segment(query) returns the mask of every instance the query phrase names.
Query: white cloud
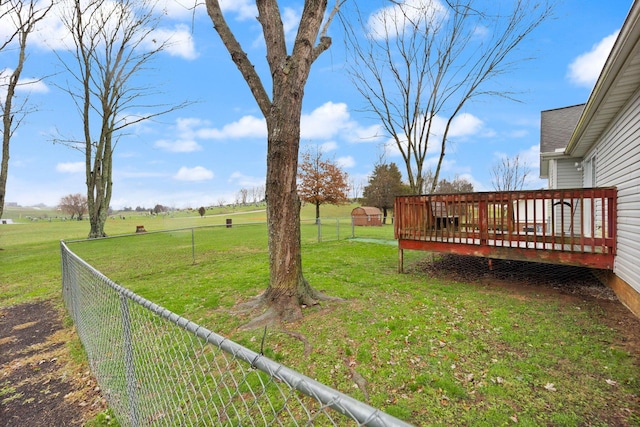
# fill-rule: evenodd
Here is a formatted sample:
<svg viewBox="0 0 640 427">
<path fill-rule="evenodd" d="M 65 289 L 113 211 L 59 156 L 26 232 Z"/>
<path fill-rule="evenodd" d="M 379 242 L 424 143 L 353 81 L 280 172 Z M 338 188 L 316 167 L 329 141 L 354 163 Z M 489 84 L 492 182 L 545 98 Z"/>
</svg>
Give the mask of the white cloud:
<svg viewBox="0 0 640 427">
<path fill-rule="evenodd" d="M 521 129 L 517 130 L 513 130 L 507 133 L 507 137 L 512 138 L 523 138 L 529 135 L 530 133 L 528 130 L 524 129 Z"/>
<path fill-rule="evenodd" d="M 199 166 L 191 168 L 185 167 L 181 167 L 174 177 L 174 179 L 182 181 L 204 181 L 213 179 L 214 173 L 206 168 Z"/>
<path fill-rule="evenodd" d="M 180 139 L 175 141 L 163 140 L 159 140 L 155 142 L 154 146 L 169 152 L 184 152 L 182 153 L 198 151 L 202 150 L 202 148 L 196 141 L 188 139 Z"/>
<path fill-rule="evenodd" d="M 49 93 L 49 88 L 41 79 L 31 78 L 21 78 L 17 87 L 16 90 L 19 91 L 42 93 Z"/>
<path fill-rule="evenodd" d="M 85 162 L 66 162 L 64 163 L 58 163 L 56 166 L 56 171 L 62 173 L 79 173 L 85 171 Z"/>
<path fill-rule="evenodd" d="M 145 37 L 140 46 L 148 50 L 157 48 L 159 43 L 168 43 L 163 51 L 172 56 L 177 56 L 187 59 L 195 59 L 198 55 L 195 48 L 191 30 L 187 24 L 177 24 L 172 28 L 150 28 L 141 28 L 139 35 Z M 74 43 L 71 35 L 59 17 L 68 15 L 67 4 L 59 3 L 38 23 L 36 29 L 29 38 L 30 45 L 47 51 L 53 49 L 62 51 L 66 50 L 74 51 Z M 193 12 L 194 3 L 183 0 L 179 3 L 175 0 L 168 0 L 165 4 L 155 10 L 156 13 L 161 12 L 170 19 L 179 19 L 190 18 Z M 115 20 L 121 14 L 117 11 L 117 1 L 107 0 L 100 6 L 105 13 L 111 15 L 110 20 Z M 0 41 L 3 33 L 0 28 Z M 205 8 L 197 8 L 198 11 Z"/>
<path fill-rule="evenodd" d="M 455 117 L 451 124 L 448 135 L 448 147 L 452 143 L 451 138 L 459 138 L 463 139 L 470 136 L 475 136 L 486 137 L 491 135 L 491 132 L 484 132 L 484 122 L 474 115 L 467 113 L 462 113 Z M 431 130 L 427 152 L 431 154 L 437 154 L 440 152 L 442 136 L 446 128 L 446 119 L 440 116 L 436 116 L 432 119 L 433 123 Z M 385 153 L 389 156 L 393 157 L 397 157 L 401 155 L 397 142 L 390 137 L 384 144 Z M 406 136 L 401 142 L 406 148 Z"/>
<path fill-rule="evenodd" d="M 301 138 L 306 139 L 328 139 L 339 133 L 341 130 L 345 130 L 355 126 L 355 123 L 351 121 L 346 103 L 339 103 L 327 102 L 313 111 L 309 114 L 303 114 L 301 118 Z"/>
<path fill-rule="evenodd" d="M 359 126 L 355 128 L 350 130 L 346 135 L 340 135 L 348 141 L 352 143 L 362 143 L 379 142 L 384 139 L 384 130 L 381 124 L 376 124 L 366 127 L 361 127 Z"/>
<path fill-rule="evenodd" d="M 165 52 L 172 56 L 176 56 L 191 60 L 198 57 L 195 47 L 191 31 L 187 25 L 179 24 L 173 29 L 159 28 L 152 32 L 154 33 L 145 39 L 144 44 L 149 51 L 158 47 L 155 43 L 161 43 L 166 41 Z"/>
<path fill-rule="evenodd" d="M 391 38 L 395 37 L 411 24 L 419 23 L 421 27 L 429 26 L 433 21 L 440 20 L 447 18 L 447 10 L 439 0 L 406 0 L 404 1 L 394 2 L 394 6 L 388 6 L 377 10 L 371 14 L 368 20 L 367 25 L 369 33 L 369 37 L 376 39 Z"/>
<path fill-rule="evenodd" d="M 177 20 L 192 19 L 194 13 L 207 13 L 203 3 L 199 4 L 191 0 L 163 0 L 158 6 L 159 10 L 161 10 L 167 18 Z"/>
<path fill-rule="evenodd" d="M 327 102 L 308 114 L 303 114 L 301 118 L 301 139 L 313 140 L 320 139 L 330 139 L 338 136 L 350 142 L 366 142 L 377 141 L 381 139 L 381 132 L 380 125 L 375 125 L 368 127 L 363 127 L 351 118 L 347 104 L 340 103 Z"/>
<path fill-rule="evenodd" d="M 244 188 L 251 188 L 263 186 L 265 185 L 265 177 L 259 177 L 249 176 L 244 174 L 240 172 L 235 172 L 230 175 L 228 181 L 229 183 L 237 185 Z"/>
<path fill-rule="evenodd" d="M 539 163 L 540 159 L 540 148 L 538 144 L 532 145 L 529 149 L 519 152 L 520 157 L 524 160 L 529 167 L 537 167 Z"/>
<path fill-rule="evenodd" d="M 243 116 L 240 120 L 226 125 L 221 129 L 210 129 L 206 128 L 196 131 L 198 137 L 208 139 L 227 139 L 250 138 L 266 138 L 267 134 L 267 128 L 265 119 L 252 116 Z"/>
<path fill-rule="evenodd" d="M 356 164 L 355 159 L 351 156 L 343 156 L 345 157 L 340 157 L 336 159 L 336 164 L 341 168 L 351 168 L 355 166 Z"/>
<path fill-rule="evenodd" d="M 34 78 L 27 78 L 21 77 L 16 88 L 16 92 L 39 93 L 48 93 L 50 88 L 41 80 Z M 0 98 L 5 99 L 10 75 L 15 71 L 9 68 L 0 70 Z"/>
<path fill-rule="evenodd" d="M 485 39 L 490 33 L 490 31 L 488 27 L 479 25 L 475 27 L 474 32 L 474 36 L 479 39 Z"/>
<path fill-rule="evenodd" d="M 478 134 L 482 128 L 483 124 L 482 120 L 471 114 L 467 113 L 462 113 L 455 117 L 452 122 L 451 127 L 449 133 L 449 137 L 464 137 Z M 444 127 L 443 127 L 439 134 L 444 133 Z"/>
<path fill-rule="evenodd" d="M 310 113 L 301 115 L 301 141 L 315 143 L 319 140 L 327 140 L 339 136 L 347 140 L 360 142 L 380 139 L 380 126 L 376 125 L 365 128 L 361 127 L 356 121 L 351 119 L 347 105 L 343 103 L 328 102 L 315 109 Z M 208 122 L 194 118 L 187 118 L 179 119 L 177 123 L 178 129 L 183 137 L 223 140 L 228 139 L 255 138 L 267 139 L 267 127 L 265 118 L 247 115 L 234 122 L 226 124 L 221 128 L 210 127 Z M 322 151 L 329 151 L 336 148 L 331 142 Z"/>
<path fill-rule="evenodd" d="M 291 41 L 295 40 L 295 37 L 299 23 L 300 23 L 301 15 L 300 11 L 293 9 L 285 6 L 282 19 L 286 38 Z"/>
<path fill-rule="evenodd" d="M 208 121 L 197 118 L 178 118 L 176 121 L 176 125 L 179 132 L 184 136 L 193 137 L 194 133 L 193 128 L 201 127 L 210 125 Z"/>
<path fill-rule="evenodd" d="M 322 153 L 326 153 L 337 150 L 338 146 L 338 144 L 334 141 L 329 141 L 320 145 L 320 149 Z"/>
<path fill-rule="evenodd" d="M 254 2 L 247 0 L 221 0 L 220 5 L 223 12 L 232 12 L 237 14 L 238 20 L 242 20 L 255 19 L 258 15 L 257 9 Z"/>
<path fill-rule="evenodd" d="M 571 82 L 579 86 L 591 88 L 593 87 L 600 74 L 608 56 L 619 33 L 619 30 L 606 37 L 593 46 L 591 50 L 577 57 L 568 67 L 568 77 Z"/>
</svg>

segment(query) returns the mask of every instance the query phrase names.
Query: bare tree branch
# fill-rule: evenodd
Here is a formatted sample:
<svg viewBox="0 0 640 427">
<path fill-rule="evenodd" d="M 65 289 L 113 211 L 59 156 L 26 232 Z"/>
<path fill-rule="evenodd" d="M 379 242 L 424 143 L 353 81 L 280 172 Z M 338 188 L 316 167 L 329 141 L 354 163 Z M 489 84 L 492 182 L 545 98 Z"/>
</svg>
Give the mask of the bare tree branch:
<svg viewBox="0 0 640 427">
<path fill-rule="evenodd" d="M 243 77 L 247 82 L 252 93 L 262 112 L 266 117 L 271 107 L 271 101 L 253 65 L 237 40 L 235 36 L 229 27 L 222 13 L 219 2 L 215 1 L 206 1 L 206 7 L 209 15 L 220 38 L 229 52 L 232 60 L 236 65 Z"/>
<path fill-rule="evenodd" d="M 135 124 L 176 110 L 189 104 L 168 105 L 144 103 L 143 99 L 153 94 L 152 87 L 135 85 L 136 77 L 146 72 L 151 61 L 170 44 L 170 40 L 158 40 L 154 34 L 159 24 L 160 16 L 155 12 L 156 0 L 123 0 L 115 3 L 104 0 L 68 0 L 61 20 L 73 39 L 73 52 L 57 51 L 57 55 L 74 84 L 67 83 L 67 87 L 62 87 L 72 98 L 81 117 L 83 131 L 81 140 L 65 137 L 54 140 L 84 151 L 88 209 L 91 226 L 89 238 L 102 237 L 112 192 L 113 153 L 124 134 L 123 130 Z M 135 110 L 135 114 L 128 113 Z"/>
<path fill-rule="evenodd" d="M 493 165 L 491 170 L 492 184 L 493 188 L 497 191 L 515 191 L 522 190 L 525 186 L 531 171 L 525 160 L 518 155 L 512 157 L 505 156 Z"/>
<path fill-rule="evenodd" d="M 28 96 L 25 97 L 19 106 L 15 106 L 16 91 L 21 84 L 20 79 L 26 60 L 27 42 L 29 37 L 39 23 L 51 9 L 54 3 L 39 3 L 34 0 L 6 0 L 4 4 L 0 4 L 0 24 L 3 29 L 9 29 L 7 38 L 0 43 L 0 51 L 10 48 L 14 42 L 17 43 L 17 55 L 15 67 L 6 78 L 6 84 L 4 83 L 5 77 L 0 71 L 0 93 L 2 97 L 0 101 L 0 107 L 2 114 L 2 155 L 0 163 L 0 217 L 2 217 L 4 210 L 6 187 L 8 176 L 10 145 L 12 136 L 30 110 L 28 108 Z"/>
<path fill-rule="evenodd" d="M 346 35 L 349 58 L 347 68 L 355 86 L 365 100 L 366 110 L 377 116 L 386 132 L 394 141 L 402 157 L 412 191 L 416 194 L 435 190 L 455 121 L 472 100 L 486 96 L 515 99 L 515 93 L 507 88 L 495 88 L 499 77 L 509 72 L 521 61 L 529 59 L 516 57 L 516 49 L 542 22 L 551 16 L 553 7 L 544 0 L 517 0 L 512 9 L 503 15 L 476 7 L 473 0 L 452 0 L 427 2 L 416 4 L 398 0 L 365 19 L 356 5 L 349 11 L 343 10 L 340 17 Z M 437 152 L 437 163 L 431 187 L 426 189 L 424 180 L 427 156 Z M 478 28 L 486 29 L 486 38 L 479 37 Z"/>
</svg>

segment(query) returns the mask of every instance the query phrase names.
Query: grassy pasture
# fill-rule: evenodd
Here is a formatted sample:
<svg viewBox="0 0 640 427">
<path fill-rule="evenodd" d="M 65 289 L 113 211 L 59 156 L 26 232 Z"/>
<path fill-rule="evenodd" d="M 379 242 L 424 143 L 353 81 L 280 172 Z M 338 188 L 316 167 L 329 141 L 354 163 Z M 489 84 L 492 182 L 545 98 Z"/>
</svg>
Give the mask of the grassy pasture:
<svg viewBox="0 0 640 427">
<path fill-rule="evenodd" d="M 391 245 L 344 240 L 350 233 L 348 220 L 340 221 L 340 241 L 329 239 L 317 244 L 317 228 L 313 223 L 313 206 L 303 209 L 302 239 L 305 276 L 315 288 L 346 301 L 307 308 L 304 321 L 268 330 L 265 345 L 266 356 L 416 425 L 627 425 L 640 425 L 640 381 L 636 357 L 620 347 L 617 332 L 602 319 L 606 314 L 593 300 L 575 300 L 570 303 L 533 288 L 513 289 L 432 279 L 417 268 L 425 253 L 407 252 L 404 259 L 408 274 L 397 274 L 397 249 Z M 263 212 L 230 213 L 207 212 L 207 217 L 192 216 L 158 217 L 136 216 L 111 219 L 106 228 L 108 235 L 131 234 L 141 224 L 151 233 L 69 244 L 71 249 L 116 282 L 169 309 L 257 351 L 263 331 L 238 331 L 249 318 L 230 312 L 233 305 L 263 291 L 268 283 L 268 255 Z M 42 298 L 60 301 L 59 241 L 86 237 L 88 222 L 54 222 L 39 221 L 0 227 L 1 268 L 0 307 Z M 391 225 L 356 231 L 379 239 L 393 239 Z M 322 207 L 323 216 L 347 218 L 351 208 Z M 302 333 L 312 351 L 305 355 L 305 345 L 286 332 Z M 226 218 L 233 218 L 234 228 L 223 227 Z M 179 228 L 184 230 L 161 233 L 151 232 Z M 252 225 L 238 226 L 243 222 L 259 222 Z M 358 387 L 354 378 L 363 378 Z"/>
</svg>

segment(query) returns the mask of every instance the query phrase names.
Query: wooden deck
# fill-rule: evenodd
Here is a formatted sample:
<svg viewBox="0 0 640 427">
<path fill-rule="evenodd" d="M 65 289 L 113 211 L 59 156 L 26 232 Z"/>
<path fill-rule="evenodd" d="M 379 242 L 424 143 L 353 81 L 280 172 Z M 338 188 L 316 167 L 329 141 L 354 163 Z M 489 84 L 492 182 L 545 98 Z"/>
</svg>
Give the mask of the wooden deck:
<svg viewBox="0 0 640 427">
<path fill-rule="evenodd" d="M 513 192 L 490 192 L 405 196 L 395 197 L 395 236 L 399 244 L 399 268 L 402 269 L 403 249 L 433 251 L 496 258 L 581 266 L 613 270 L 616 245 L 616 201 L 617 193 L 615 188 L 584 188 L 577 189 L 521 191 Z"/>
</svg>

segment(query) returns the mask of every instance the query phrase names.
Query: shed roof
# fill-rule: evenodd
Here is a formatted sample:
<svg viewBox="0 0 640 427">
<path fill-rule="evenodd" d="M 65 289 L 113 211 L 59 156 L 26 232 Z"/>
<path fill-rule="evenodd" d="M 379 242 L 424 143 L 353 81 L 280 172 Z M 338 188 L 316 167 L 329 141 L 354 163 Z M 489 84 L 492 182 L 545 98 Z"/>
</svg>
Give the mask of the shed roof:
<svg viewBox="0 0 640 427">
<path fill-rule="evenodd" d="M 381 213 L 380 209 L 376 207 L 366 207 L 362 206 L 364 207 L 358 207 L 352 210 L 352 215 L 356 213 L 357 210 L 362 209 L 366 215 L 380 215 Z"/>
</svg>

